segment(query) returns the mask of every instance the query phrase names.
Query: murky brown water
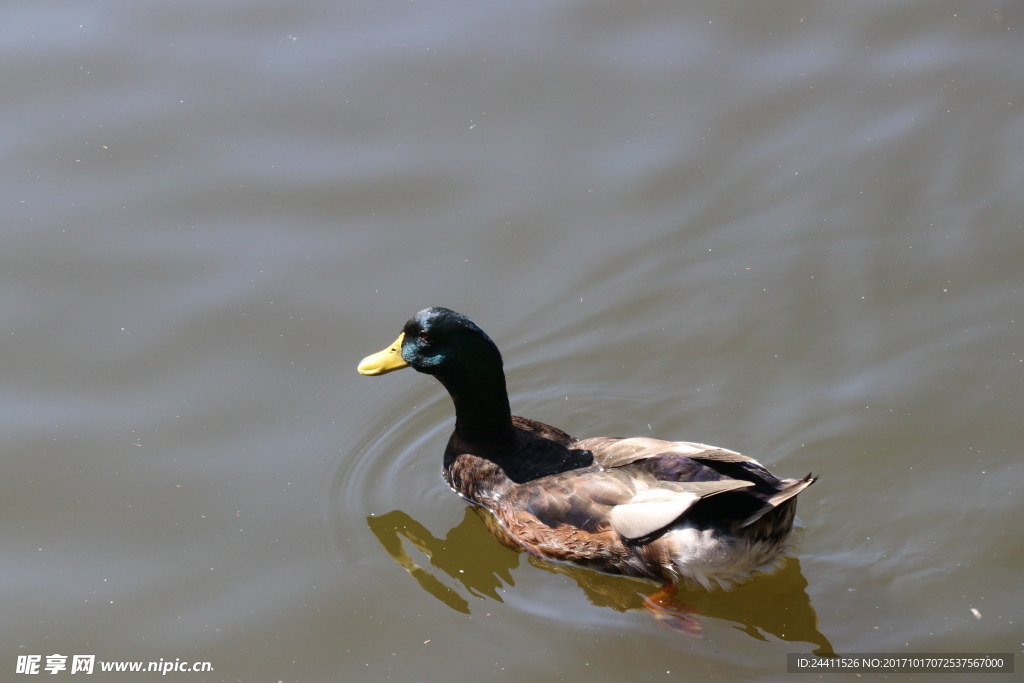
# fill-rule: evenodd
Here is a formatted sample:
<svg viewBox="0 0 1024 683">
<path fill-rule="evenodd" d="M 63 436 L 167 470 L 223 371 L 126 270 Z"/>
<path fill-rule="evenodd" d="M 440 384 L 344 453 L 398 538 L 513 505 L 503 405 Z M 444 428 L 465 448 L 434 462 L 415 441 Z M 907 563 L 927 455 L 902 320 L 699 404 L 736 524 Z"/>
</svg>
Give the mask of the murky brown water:
<svg viewBox="0 0 1024 683">
<path fill-rule="evenodd" d="M 786 680 L 786 652 L 1018 652 L 1023 649 L 1024 422 L 1024 6 L 1018 1 L 881 3 L 473 2 L 154 2 L 7 2 L 0 10 L 3 236 L 0 252 L 3 453 L 0 669 L 13 679 L 18 655 L 93 654 L 101 661 L 210 661 L 215 671 L 162 676 L 179 681 Z M 780 572 L 728 593 L 687 592 L 704 628 L 701 640 L 663 629 L 639 607 L 654 585 L 537 563 L 500 546 L 439 477 L 441 453 L 453 420 L 441 386 L 411 372 L 370 380 L 354 373 L 358 359 L 392 341 L 408 316 L 427 305 L 444 305 L 473 317 L 503 349 L 514 411 L 578 435 L 647 435 L 712 443 L 753 455 L 782 476 L 822 475 L 801 497 L 802 552 Z M 126 681 L 132 675 L 96 672 L 92 680 Z"/>
</svg>

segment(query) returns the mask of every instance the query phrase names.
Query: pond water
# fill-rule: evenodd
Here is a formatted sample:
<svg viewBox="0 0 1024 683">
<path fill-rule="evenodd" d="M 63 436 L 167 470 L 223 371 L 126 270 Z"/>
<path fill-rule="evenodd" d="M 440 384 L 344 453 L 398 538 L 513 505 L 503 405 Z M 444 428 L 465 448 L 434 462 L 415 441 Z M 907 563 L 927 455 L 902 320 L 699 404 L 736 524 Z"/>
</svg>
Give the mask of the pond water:
<svg viewBox="0 0 1024 683">
<path fill-rule="evenodd" d="M 785 680 L 787 652 L 1005 652 L 1024 651 L 1023 518 L 1024 504 L 1024 5 L 1014 0 L 963 2 L 467 2 L 12 1 L 0 8 L 3 211 L 0 308 L 2 484 L 0 668 L 13 678 L 19 656 L 95 654 L 94 680 L 127 681 L 98 662 L 210 662 L 212 672 L 169 672 L 172 681 Z M 580 436 L 642 436 L 710 443 L 752 455 L 781 476 L 821 476 L 800 498 L 801 549 L 780 571 L 729 592 L 683 591 L 696 613 L 699 638 L 663 628 L 641 606 L 656 585 L 540 562 L 502 547 L 439 476 L 454 410 L 441 385 L 416 372 L 361 378 L 355 364 L 394 340 L 408 316 L 431 304 L 456 309 L 477 321 L 502 348 L 513 410 Z"/>
</svg>

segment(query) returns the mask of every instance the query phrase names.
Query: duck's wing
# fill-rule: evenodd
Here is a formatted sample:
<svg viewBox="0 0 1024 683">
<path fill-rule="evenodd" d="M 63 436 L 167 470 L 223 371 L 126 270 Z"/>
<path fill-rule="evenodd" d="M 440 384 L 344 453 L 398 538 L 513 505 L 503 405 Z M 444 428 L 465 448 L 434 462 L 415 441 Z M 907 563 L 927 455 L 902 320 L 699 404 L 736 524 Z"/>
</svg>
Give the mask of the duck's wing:
<svg viewBox="0 0 1024 683">
<path fill-rule="evenodd" d="M 628 542 L 643 542 L 676 521 L 700 500 L 716 494 L 754 486 L 749 482 L 722 477 L 700 481 L 661 481 L 646 469 L 629 467 L 615 468 L 593 467 L 544 478 L 521 486 L 513 495 L 512 506 L 546 527 L 568 533 L 574 530 L 597 534 L 613 531 Z"/>
<path fill-rule="evenodd" d="M 544 526 L 554 529 L 577 529 L 593 534 L 610 531 L 609 512 L 616 506 L 629 501 L 637 490 L 630 478 L 617 471 L 604 470 L 596 466 L 567 473 L 545 477 L 519 486 L 509 496 L 509 508 L 526 515 L 521 521 L 527 525 L 531 525 L 530 516 Z"/>
<path fill-rule="evenodd" d="M 741 528 L 749 525 L 811 485 L 817 479 L 810 474 L 801 479 L 784 479 L 776 477 L 754 459 L 734 451 L 692 442 L 673 442 L 643 437 L 628 438 L 599 437 L 579 441 L 575 447 L 591 451 L 597 464 L 607 468 L 617 468 L 634 472 L 646 472 L 653 476 L 662 488 L 683 489 L 698 495 L 683 512 L 701 498 L 726 491 L 741 489 L 752 498 L 733 509 Z M 634 514 L 626 508 L 615 514 L 623 520 Z M 664 504 L 660 508 L 667 517 L 673 509 Z M 650 525 L 637 525 L 638 530 L 645 530 Z M 660 519 L 655 515 L 650 518 L 652 524 Z M 623 528 L 635 526 L 623 521 Z"/>
<path fill-rule="evenodd" d="M 686 482 L 659 482 L 654 485 L 638 489 L 630 500 L 616 506 L 609 513 L 610 524 L 622 538 L 632 542 L 638 542 L 657 533 L 679 519 L 699 500 L 716 494 L 753 486 L 751 482 L 727 479 L 716 481 Z"/>
<path fill-rule="evenodd" d="M 754 463 L 760 465 L 754 459 L 736 452 L 704 444 L 689 442 L 675 442 L 643 437 L 624 438 L 616 437 L 594 437 L 577 442 L 574 447 L 591 451 L 594 455 L 596 463 L 606 467 L 620 467 L 641 459 L 659 456 L 683 456 L 694 460 L 736 463 Z"/>
</svg>

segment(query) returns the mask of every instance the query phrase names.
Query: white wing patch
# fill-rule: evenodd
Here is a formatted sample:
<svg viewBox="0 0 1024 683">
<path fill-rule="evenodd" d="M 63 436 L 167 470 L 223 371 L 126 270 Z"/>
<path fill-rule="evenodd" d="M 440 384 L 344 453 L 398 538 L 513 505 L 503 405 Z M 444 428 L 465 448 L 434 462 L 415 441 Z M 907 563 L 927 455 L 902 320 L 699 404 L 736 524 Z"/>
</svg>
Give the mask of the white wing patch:
<svg viewBox="0 0 1024 683">
<path fill-rule="evenodd" d="M 655 488 L 640 491 L 629 503 L 616 506 L 610 511 L 610 524 L 620 536 L 629 540 L 641 538 L 661 529 L 672 523 L 702 497 L 688 492 L 678 492 Z"/>
</svg>

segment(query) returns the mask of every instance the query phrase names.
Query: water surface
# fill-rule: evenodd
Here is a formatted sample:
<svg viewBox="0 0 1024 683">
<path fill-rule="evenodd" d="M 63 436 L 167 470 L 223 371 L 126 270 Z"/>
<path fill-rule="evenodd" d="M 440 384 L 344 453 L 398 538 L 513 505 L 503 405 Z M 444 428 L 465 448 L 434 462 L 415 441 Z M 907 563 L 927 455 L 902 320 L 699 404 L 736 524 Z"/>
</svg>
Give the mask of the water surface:
<svg viewBox="0 0 1024 683">
<path fill-rule="evenodd" d="M 167 675 L 180 681 L 717 680 L 786 680 L 786 652 L 1017 652 L 1024 650 L 1021 519 L 1024 250 L 1024 11 L 1018 2 L 704 3 L 650 2 L 154 2 L 8 2 L 0 11 L 3 248 L 0 252 L 3 453 L 0 666 L 13 673 L 18 655 L 93 654 L 101 661 L 209 660 L 214 672 Z M 500 546 L 440 478 L 441 455 L 454 415 L 439 384 L 409 371 L 371 380 L 354 373 L 359 359 L 393 341 L 407 317 L 427 305 L 444 305 L 473 317 L 503 349 L 513 410 L 582 436 L 643 435 L 711 443 L 752 455 L 783 476 L 821 475 L 801 497 L 802 549 L 780 572 L 730 592 L 686 592 L 703 628 L 701 639 L 666 630 L 639 607 L 655 585 L 536 562 Z"/>
</svg>

